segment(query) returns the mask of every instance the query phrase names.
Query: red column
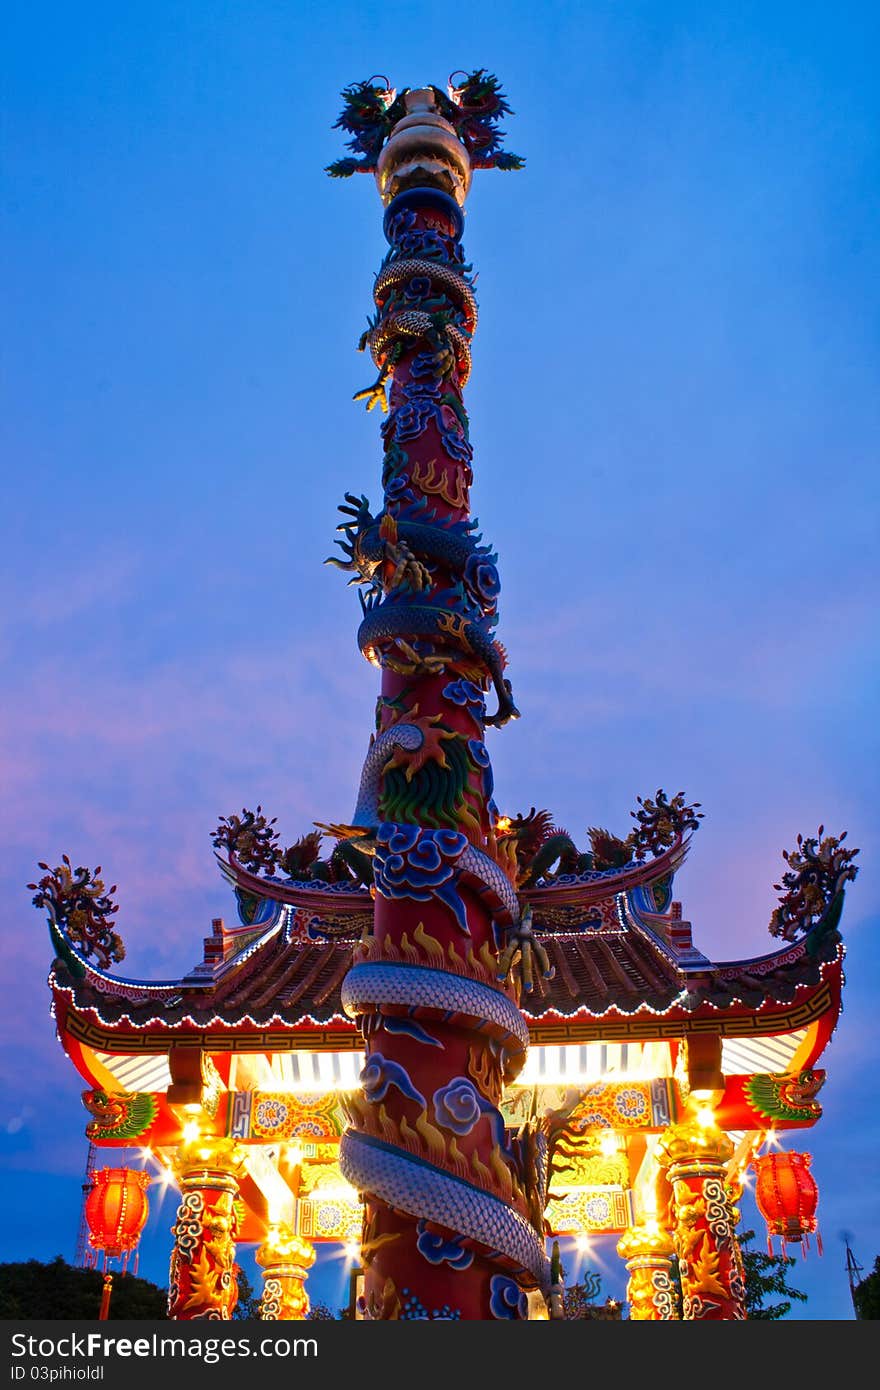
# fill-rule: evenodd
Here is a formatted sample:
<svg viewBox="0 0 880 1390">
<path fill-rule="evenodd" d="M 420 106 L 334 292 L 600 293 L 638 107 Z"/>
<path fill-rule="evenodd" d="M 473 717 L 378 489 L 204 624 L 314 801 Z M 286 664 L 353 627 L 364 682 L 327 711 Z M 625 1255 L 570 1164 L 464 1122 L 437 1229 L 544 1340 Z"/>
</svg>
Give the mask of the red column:
<svg viewBox="0 0 880 1390">
<path fill-rule="evenodd" d="M 181 1193 L 181 1199 L 172 1233 L 175 1239 L 170 1268 L 168 1317 L 173 1320 L 230 1319 L 238 1297 L 235 1261 L 236 1250 L 238 1177 L 243 1161 L 243 1152 L 229 1139 L 212 1137 L 182 1142 L 174 1163 Z"/>
<path fill-rule="evenodd" d="M 745 1318 L 745 1292 L 742 1262 L 735 1233 L 727 1165 L 733 1153 L 733 1144 L 708 1115 L 670 1126 L 661 1138 L 656 1155 L 658 1163 L 663 1166 L 672 1189 L 673 1241 L 678 1260 L 682 1291 L 684 1320 L 740 1320 Z"/>
</svg>

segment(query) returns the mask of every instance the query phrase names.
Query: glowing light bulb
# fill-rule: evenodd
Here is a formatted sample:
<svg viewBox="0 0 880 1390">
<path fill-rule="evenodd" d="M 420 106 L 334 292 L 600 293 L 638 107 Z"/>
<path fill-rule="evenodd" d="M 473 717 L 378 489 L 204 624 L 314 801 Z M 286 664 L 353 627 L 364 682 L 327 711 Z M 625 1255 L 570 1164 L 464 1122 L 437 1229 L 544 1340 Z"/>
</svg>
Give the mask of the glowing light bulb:
<svg viewBox="0 0 880 1390">
<path fill-rule="evenodd" d="M 276 1194 L 267 1202 L 267 1216 L 270 1227 L 277 1228 L 282 1224 L 287 1214 L 287 1205 Z"/>
<path fill-rule="evenodd" d="M 184 1125 L 182 1131 L 183 1140 L 188 1143 L 193 1142 L 199 1138 L 200 1132 L 199 1123 L 195 1120 L 188 1120 Z"/>
<path fill-rule="evenodd" d="M 616 1134 L 613 1130 L 603 1133 L 600 1138 L 599 1146 L 603 1155 L 607 1157 L 612 1157 L 617 1153 L 618 1147 L 618 1139 Z"/>
<path fill-rule="evenodd" d="M 161 1197 L 170 1186 L 175 1185 L 175 1180 L 173 1175 L 169 1169 L 157 1159 L 157 1163 L 159 1163 L 159 1172 L 155 1179 Z"/>
</svg>

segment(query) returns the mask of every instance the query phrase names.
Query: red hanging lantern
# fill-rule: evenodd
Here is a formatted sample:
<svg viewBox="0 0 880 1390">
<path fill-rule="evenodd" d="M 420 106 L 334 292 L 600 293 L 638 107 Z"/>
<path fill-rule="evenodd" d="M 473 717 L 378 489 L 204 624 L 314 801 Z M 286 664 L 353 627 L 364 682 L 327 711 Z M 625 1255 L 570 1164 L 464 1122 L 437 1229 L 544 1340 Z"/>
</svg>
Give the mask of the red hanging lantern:
<svg viewBox="0 0 880 1390">
<path fill-rule="evenodd" d="M 152 1180 L 146 1171 L 122 1168 L 105 1168 L 91 1172 L 92 1187 L 86 1198 L 85 1211 L 90 1233 L 89 1240 L 93 1249 L 104 1252 L 105 1260 L 123 1256 L 123 1268 L 130 1254 L 136 1247 L 148 1216 L 148 1205 L 146 1191 Z"/>
<path fill-rule="evenodd" d="M 816 1232 L 818 1253 L 822 1255 L 822 1244 L 817 1225 L 818 1187 L 810 1171 L 812 1157 L 809 1153 L 785 1152 L 772 1152 L 752 1159 L 756 1174 L 755 1198 L 758 1207 L 767 1224 L 768 1240 L 768 1252 L 773 1255 L 772 1238 L 775 1234 L 781 1238 L 781 1250 L 785 1254 L 785 1242 L 800 1241 L 805 1254 L 809 1246 L 808 1235 Z"/>
</svg>

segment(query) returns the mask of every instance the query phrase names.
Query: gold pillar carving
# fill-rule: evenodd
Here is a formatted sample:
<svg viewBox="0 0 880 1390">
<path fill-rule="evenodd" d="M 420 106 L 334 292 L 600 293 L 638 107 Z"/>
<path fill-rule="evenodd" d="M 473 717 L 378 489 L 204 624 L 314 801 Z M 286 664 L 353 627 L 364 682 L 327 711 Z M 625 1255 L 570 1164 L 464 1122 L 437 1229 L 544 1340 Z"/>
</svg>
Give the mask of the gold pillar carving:
<svg viewBox="0 0 880 1390">
<path fill-rule="evenodd" d="M 698 1112 L 693 1116 L 666 1129 L 656 1149 L 657 1162 L 665 1171 L 672 1190 L 673 1243 L 682 1283 L 683 1320 L 739 1320 L 746 1317 L 742 1260 L 734 1230 L 727 1166 L 733 1152 L 733 1144 L 715 1123 L 711 1111 Z"/>
<path fill-rule="evenodd" d="M 629 1278 L 627 1289 L 631 1320 L 677 1320 L 678 1316 L 676 1293 L 671 1276 L 674 1248 L 672 1239 L 653 1219 L 629 1228 L 617 1243 L 617 1252 L 625 1262 Z"/>
<path fill-rule="evenodd" d="M 270 1227 L 255 1257 L 263 1272 L 263 1295 L 260 1305 L 260 1318 L 264 1320 L 305 1320 L 308 1315 L 311 1303 L 304 1287 L 308 1272 L 315 1262 L 316 1252 L 311 1242 L 296 1234 L 289 1226 L 279 1223 Z"/>
<path fill-rule="evenodd" d="M 743 1319 L 748 1317 L 745 1307 L 745 1267 L 739 1240 L 736 1234 L 736 1227 L 740 1224 L 742 1217 L 741 1209 L 738 1204 L 743 1194 L 743 1185 L 740 1174 L 736 1172 L 734 1177 L 728 1177 L 726 1188 L 732 1231 L 732 1253 L 738 1275 L 742 1287 Z"/>
<path fill-rule="evenodd" d="M 238 1297 L 235 1257 L 236 1249 L 238 1180 L 245 1159 L 244 1151 L 232 1139 L 211 1136 L 183 1140 L 173 1161 L 174 1172 L 180 1187 L 181 1199 L 172 1233 L 175 1239 L 170 1268 L 168 1315 L 171 1320 L 230 1319 Z"/>
</svg>

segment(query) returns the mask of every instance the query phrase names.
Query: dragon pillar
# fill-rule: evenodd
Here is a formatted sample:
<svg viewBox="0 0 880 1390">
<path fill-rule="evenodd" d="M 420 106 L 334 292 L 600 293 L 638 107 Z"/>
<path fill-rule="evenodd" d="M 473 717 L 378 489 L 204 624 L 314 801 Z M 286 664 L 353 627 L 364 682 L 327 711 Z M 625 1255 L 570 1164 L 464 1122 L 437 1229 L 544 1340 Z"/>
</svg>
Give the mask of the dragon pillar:
<svg viewBox="0 0 880 1390">
<path fill-rule="evenodd" d="M 462 394 L 470 369 L 477 310 L 472 277 L 462 249 L 463 207 L 474 167 L 517 167 L 522 161 L 501 151 L 497 119 L 507 108 L 496 81 L 480 71 L 445 92 L 433 87 L 396 93 L 374 80 L 346 89 L 341 125 L 357 158 L 339 161 L 329 173 L 373 172 L 385 207 L 384 229 L 390 248 L 374 283 L 375 314 L 362 340 L 379 374 L 357 397 L 384 415 L 383 504 L 374 516 L 366 498 L 348 494 L 342 512 L 339 567 L 350 571 L 361 596 L 360 650 L 382 673 L 375 722 L 351 826 L 339 829 L 374 856 L 375 926 L 356 951 L 342 991 L 344 1007 L 360 1024 L 366 1051 L 361 1090 L 349 1097 L 350 1123 L 341 1143 L 340 1167 L 366 1203 L 361 1259 L 366 1272 L 362 1314 L 373 1319 L 478 1319 L 527 1317 L 527 1290 L 549 1286 L 543 1227 L 546 1146 L 536 1124 L 509 1135 L 500 1112 L 501 1090 L 522 1068 L 529 1039 L 514 987 L 499 980 L 499 956 L 520 924 L 513 865 L 499 848 L 486 725 L 500 727 L 518 715 L 504 671 L 507 657 L 494 635 L 499 587 L 497 559 L 470 516 L 471 448 Z"/>
<path fill-rule="evenodd" d="M 734 1151 L 731 1141 L 716 1125 L 710 1113 L 704 1117 L 696 1116 L 670 1126 L 658 1141 L 657 1160 L 672 1189 L 673 1246 L 677 1257 L 682 1292 L 683 1320 L 741 1320 L 746 1318 L 744 1268 L 734 1227 L 740 1214 L 733 1204 L 735 1193 L 729 1182 L 728 1165 Z"/>
<path fill-rule="evenodd" d="M 244 1159 L 241 1149 L 227 1138 L 208 1137 L 182 1141 L 175 1157 L 174 1170 L 180 1187 L 181 1199 L 172 1233 L 175 1239 L 170 1268 L 168 1310 L 169 1320 L 229 1320 L 237 1303 L 236 1252 L 238 1182 Z"/>
</svg>

